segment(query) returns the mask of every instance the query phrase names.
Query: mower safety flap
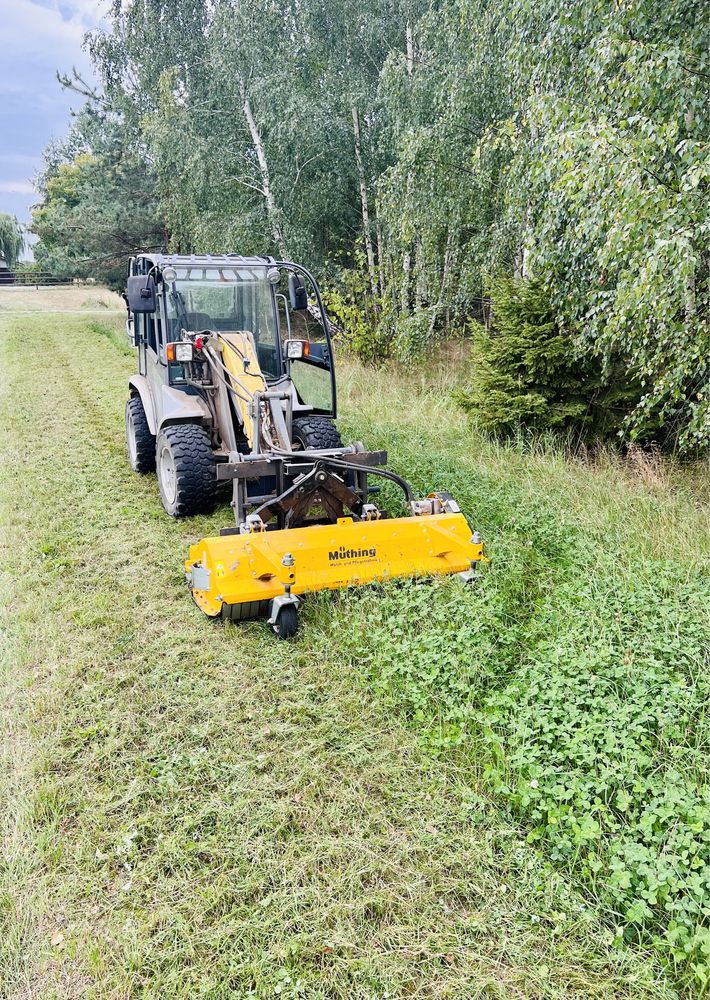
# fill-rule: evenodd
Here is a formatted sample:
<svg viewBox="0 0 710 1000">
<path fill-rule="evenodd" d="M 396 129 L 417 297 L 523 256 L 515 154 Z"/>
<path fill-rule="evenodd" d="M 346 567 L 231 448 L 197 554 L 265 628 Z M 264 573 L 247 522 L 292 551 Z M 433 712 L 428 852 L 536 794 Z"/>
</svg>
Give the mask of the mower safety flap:
<svg viewBox="0 0 710 1000">
<path fill-rule="evenodd" d="M 482 542 L 474 541 L 467 520 L 458 512 L 431 515 L 355 522 L 351 517 L 342 517 L 334 524 L 204 538 L 191 547 L 185 566 L 189 586 L 198 605 L 209 616 L 218 616 L 225 605 L 268 601 L 287 592 L 297 594 L 364 584 L 393 578 L 457 573 L 468 570 L 472 563 L 485 559 Z"/>
</svg>

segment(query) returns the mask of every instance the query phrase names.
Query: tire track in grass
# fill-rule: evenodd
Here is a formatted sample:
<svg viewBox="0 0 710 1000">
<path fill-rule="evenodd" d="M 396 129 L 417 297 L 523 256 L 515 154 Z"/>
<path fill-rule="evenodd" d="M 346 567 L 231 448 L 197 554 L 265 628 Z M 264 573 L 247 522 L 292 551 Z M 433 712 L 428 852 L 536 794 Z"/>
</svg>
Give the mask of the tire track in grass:
<svg viewBox="0 0 710 1000">
<path fill-rule="evenodd" d="M 16 334 L 4 339 L 4 371 L 13 391 L 5 406 L 6 448 L 14 474 L 6 567 L 14 578 L 6 715 L 23 719 L 24 760 L 17 771 L 15 855 L 5 887 L 6 913 L 23 915 L 21 936 L 7 945 L 24 956 L 4 968 L 6 994 L 16 997 L 237 996 L 351 998 L 400 997 L 669 997 L 673 994 L 644 959 L 608 950 L 594 912 L 495 816 L 473 832 L 462 804 L 464 776 L 422 755 L 413 737 L 381 713 L 355 678 L 343 675 L 335 648 L 316 659 L 309 645 L 320 633 L 316 613 L 308 614 L 304 635 L 294 644 L 275 644 L 260 624 L 221 627 L 205 620 L 185 595 L 181 565 L 188 538 L 222 522 L 226 512 L 176 525 L 161 514 L 155 480 L 135 477 L 123 459 L 121 420 L 126 363 L 65 319 L 14 322 Z M 578 907 L 574 921 L 556 922 L 553 913 Z M 36 421 L 44 433 L 27 434 Z"/>
</svg>

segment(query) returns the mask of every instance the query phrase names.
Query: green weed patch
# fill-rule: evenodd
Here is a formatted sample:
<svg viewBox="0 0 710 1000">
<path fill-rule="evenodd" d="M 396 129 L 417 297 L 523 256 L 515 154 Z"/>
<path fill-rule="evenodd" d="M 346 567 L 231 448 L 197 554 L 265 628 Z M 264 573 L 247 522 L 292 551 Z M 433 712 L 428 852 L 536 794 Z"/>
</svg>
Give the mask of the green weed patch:
<svg viewBox="0 0 710 1000">
<path fill-rule="evenodd" d="M 641 567 L 635 581 L 618 580 L 609 566 L 606 586 L 599 586 L 599 576 L 559 587 L 537 622 L 539 637 L 519 671 L 502 690 L 487 695 L 482 710 L 497 739 L 507 769 L 493 765 L 489 772 L 493 787 L 509 803 L 512 813 L 531 827 L 529 839 L 544 842 L 554 860 L 568 860 L 584 874 L 618 921 L 617 932 L 630 940 L 647 934 L 676 962 L 688 961 L 697 980 L 704 984 L 707 976 L 710 857 L 710 798 L 707 781 L 710 626 L 710 588 L 705 578 L 689 579 L 674 566 Z"/>
<path fill-rule="evenodd" d="M 529 843 L 539 844 L 550 860 L 581 876 L 593 897 L 602 901 L 617 940 L 651 942 L 694 988 L 706 988 L 710 947 L 710 801 L 707 766 L 710 743 L 710 580 L 706 569 L 651 559 L 632 549 L 623 554 L 598 544 L 599 527 L 564 519 L 550 502 L 480 476 L 467 486 L 452 466 L 440 475 L 492 540 L 494 563 L 473 591 L 448 581 L 383 588 L 375 598 L 352 598 L 359 624 L 350 640 L 350 653 L 364 662 L 374 687 L 411 719 L 435 752 L 457 749 L 481 777 L 482 784 L 512 819 L 526 826 Z M 416 466 L 431 475 L 437 462 L 420 454 Z"/>
</svg>

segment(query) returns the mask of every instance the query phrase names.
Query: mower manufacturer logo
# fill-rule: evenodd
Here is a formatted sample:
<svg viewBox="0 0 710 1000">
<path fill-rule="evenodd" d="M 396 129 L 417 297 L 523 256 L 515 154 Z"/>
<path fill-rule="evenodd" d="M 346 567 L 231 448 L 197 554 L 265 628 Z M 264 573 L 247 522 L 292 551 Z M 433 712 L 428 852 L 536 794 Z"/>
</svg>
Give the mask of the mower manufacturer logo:
<svg viewBox="0 0 710 1000">
<path fill-rule="evenodd" d="M 376 558 L 376 548 L 362 549 L 346 549 L 343 545 L 337 550 L 329 551 L 328 556 L 330 562 L 348 560 Z"/>
</svg>

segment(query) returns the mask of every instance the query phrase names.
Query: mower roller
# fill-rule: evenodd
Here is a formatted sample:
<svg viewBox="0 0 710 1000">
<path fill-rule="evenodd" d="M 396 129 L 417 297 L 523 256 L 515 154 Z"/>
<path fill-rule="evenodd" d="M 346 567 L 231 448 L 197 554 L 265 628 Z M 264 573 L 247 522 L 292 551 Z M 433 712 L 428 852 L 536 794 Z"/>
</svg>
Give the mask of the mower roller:
<svg viewBox="0 0 710 1000">
<path fill-rule="evenodd" d="M 316 282 L 303 266 L 267 257 L 144 255 L 131 260 L 126 297 L 129 335 L 138 352 L 139 372 L 131 378 L 126 420 L 129 461 L 136 472 L 157 470 L 162 504 L 171 516 L 182 517 L 208 511 L 225 488 L 230 489 L 235 525 L 191 545 L 184 569 L 191 595 L 205 614 L 237 621 L 264 616 L 280 639 L 296 633 L 298 604 L 303 594 L 405 577 L 456 574 L 469 581 L 477 565 L 486 558 L 480 534 L 472 530 L 451 494 L 439 492 L 418 500 L 406 480 L 386 468 L 386 451 L 367 451 L 360 442 L 344 446 L 336 427 L 336 391 L 330 328 Z M 389 517 L 371 500 L 379 491 L 377 480 L 392 482 L 402 491 L 405 516 Z"/>
</svg>

